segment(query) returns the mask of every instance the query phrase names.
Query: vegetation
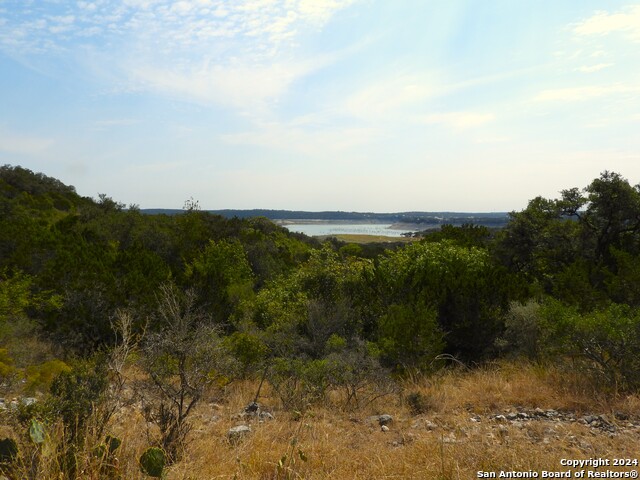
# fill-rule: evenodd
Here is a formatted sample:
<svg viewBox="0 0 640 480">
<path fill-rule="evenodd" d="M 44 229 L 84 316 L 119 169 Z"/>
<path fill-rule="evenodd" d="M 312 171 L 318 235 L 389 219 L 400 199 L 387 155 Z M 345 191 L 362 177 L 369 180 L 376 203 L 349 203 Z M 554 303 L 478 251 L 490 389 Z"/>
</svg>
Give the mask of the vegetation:
<svg viewBox="0 0 640 480">
<path fill-rule="evenodd" d="M 0 474 L 15 478 L 135 478 L 141 472 L 156 477 L 167 476 L 178 465 L 195 464 L 204 431 L 214 431 L 201 419 L 221 404 L 255 414 L 258 400 L 267 399 L 297 426 L 264 427 L 273 434 L 281 457 L 269 460 L 238 453 L 237 465 L 203 466 L 197 477 L 220 474 L 242 478 L 262 477 L 269 461 L 273 478 L 311 477 L 315 467 L 329 475 L 318 456 L 329 455 L 329 446 L 304 429 L 314 415 L 335 418 L 336 412 L 377 413 L 387 404 L 412 417 L 443 412 L 452 390 L 474 389 L 473 382 L 501 382 L 494 372 L 512 372 L 507 365 L 519 365 L 539 388 L 554 392 L 553 406 L 530 393 L 520 405 L 570 408 L 635 405 L 640 391 L 640 189 L 616 173 L 605 172 L 584 189 L 563 190 L 558 199 L 534 198 L 522 212 L 511 212 L 508 224 L 499 231 L 472 224 L 448 225 L 410 242 L 362 245 L 331 239 L 322 242 L 282 229 L 265 218 L 230 219 L 201 211 L 192 199 L 178 215 L 144 215 L 134 205 L 128 208 L 103 194 L 96 200 L 78 196 L 73 187 L 20 167 L 0 166 L 0 393 L 22 399 L 0 413 L 7 427 L 0 431 Z M 441 438 L 440 472 L 425 466 L 423 478 L 455 478 Z M 467 409 L 507 408 L 500 399 Z M 120 422 L 137 422 L 134 440 Z M 389 475 L 411 475 L 384 466 Z M 403 432 L 400 446 L 412 442 Z M 319 428 L 338 434 L 322 421 Z M 336 472 L 354 471 L 341 464 Z M 452 403 L 463 409 L 462 397 Z"/>
</svg>

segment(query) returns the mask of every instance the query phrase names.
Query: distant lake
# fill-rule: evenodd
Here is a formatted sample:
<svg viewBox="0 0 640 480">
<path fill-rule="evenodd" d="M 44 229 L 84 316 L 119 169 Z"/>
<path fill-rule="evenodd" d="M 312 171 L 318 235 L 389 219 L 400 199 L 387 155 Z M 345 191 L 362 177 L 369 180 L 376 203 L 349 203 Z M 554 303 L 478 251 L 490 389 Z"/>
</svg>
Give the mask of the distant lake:
<svg viewBox="0 0 640 480">
<path fill-rule="evenodd" d="M 374 235 L 380 235 L 394 237 L 401 237 L 403 233 L 411 232 L 413 230 L 403 230 L 391 229 L 391 224 L 360 224 L 338 223 L 318 223 L 310 224 L 289 224 L 281 225 L 293 232 L 303 233 L 309 236 L 327 236 L 343 234 Z"/>
</svg>

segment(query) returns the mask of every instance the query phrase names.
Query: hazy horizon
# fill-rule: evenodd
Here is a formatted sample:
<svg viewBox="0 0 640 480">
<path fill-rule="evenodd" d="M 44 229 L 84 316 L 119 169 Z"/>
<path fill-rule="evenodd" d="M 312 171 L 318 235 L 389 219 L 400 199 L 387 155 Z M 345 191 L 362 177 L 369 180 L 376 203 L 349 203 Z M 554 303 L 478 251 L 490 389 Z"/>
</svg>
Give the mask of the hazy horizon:
<svg viewBox="0 0 640 480">
<path fill-rule="evenodd" d="M 50 0 L 0 0 L 0 163 L 24 166 L 75 186 L 79 194 L 94 197 L 103 192 L 118 201 L 147 208 L 181 208 L 189 197 L 198 200 L 202 209 L 280 209 L 316 211 L 400 212 L 404 211 L 505 212 L 523 209 L 537 195 L 554 198 L 562 188 L 584 187 L 604 170 L 617 171 L 636 185 L 640 177 L 640 3 L 632 1 L 531 2 L 455 0 L 448 2 L 361 0 L 93 0 L 66 2 Z"/>
</svg>

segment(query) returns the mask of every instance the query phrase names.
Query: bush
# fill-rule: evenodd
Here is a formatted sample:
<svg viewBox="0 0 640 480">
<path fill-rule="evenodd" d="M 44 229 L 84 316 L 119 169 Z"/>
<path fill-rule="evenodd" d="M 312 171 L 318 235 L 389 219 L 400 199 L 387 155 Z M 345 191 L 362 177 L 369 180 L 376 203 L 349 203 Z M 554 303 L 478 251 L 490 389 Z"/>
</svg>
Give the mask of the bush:
<svg viewBox="0 0 640 480">
<path fill-rule="evenodd" d="M 497 347 L 504 352 L 516 356 L 522 356 L 532 359 L 538 358 L 540 351 L 541 322 L 540 317 L 540 305 L 537 301 L 531 300 L 524 304 L 517 302 L 512 302 L 505 316 L 505 330 L 503 336 L 496 340 Z"/>
<path fill-rule="evenodd" d="M 209 387 L 216 385 L 225 385 L 235 377 L 236 364 L 218 336 L 218 329 L 211 325 L 211 319 L 195 306 L 196 296 L 193 291 L 181 292 L 173 285 L 168 284 L 162 287 L 157 314 L 157 320 L 162 329 L 158 332 L 149 334 L 143 344 L 144 357 L 141 363 L 151 380 L 143 391 L 143 399 L 147 420 L 157 424 L 160 430 L 160 444 L 167 456 L 169 463 L 176 461 L 181 457 L 182 449 L 190 428 L 188 417 Z"/>
<path fill-rule="evenodd" d="M 397 369 L 404 370 L 416 368 L 426 370 L 436 356 L 443 352 L 444 344 L 444 336 L 438 324 L 435 310 L 424 306 L 391 305 L 386 314 L 380 319 L 378 329 L 378 342 L 384 363 L 389 366 Z"/>
<path fill-rule="evenodd" d="M 324 359 L 314 360 L 309 360 L 285 358 L 276 358 L 271 366 L 269 380 L 280 399 L 284 408 L 303 412 L 312 404 L 324 398 L 326 391 L 330 384 L 330 374 L 329 369 L 332 365 Z"/>
<path fill-rule="evenodd" d="M 548 355 L 572 356 L 579 367 L 589 374 L 593 380 L 605 382 L 609 386 L 620 390 L 637 391 L 640 387 L 640 330 L 640 311 L 625 305 L 613 304 L 603 309 L 584 314 L 579 313 L 576 308 L 566 306 L 556 301 L 548 301 L 543 310 L 543 344 Z"/>
<path fill-rule="evenodd" d="M 71 367 L 61 360 L 53 359 L 38 365 L 34 365 L 26 367 L 26 376 L 27 383 L 26 390 L 29 392 L 33 392 L 36 390 L 44 390 L 49 389 L 54 379 L 63 373 L 71 373 Z"/>
<path fill-rule="evenodd" d="M 245 332 L 236 332 L 224 338 L 223 344 L 229 351 L 240 363 L 243 377 L 253 368 L 260 366 L 266 357 L 268 352 L 268 348 L 259 336 L 253 333 Z"/>
<path fill-rule="evenodd" d="M 433 406 L 432 403 L 426 396 L 419 392 L 410 392 L 406 397 L 406 402 L 410 410 L 413 415 L 417 415 L 425 413 L 432 409 Z"/>
</svg>

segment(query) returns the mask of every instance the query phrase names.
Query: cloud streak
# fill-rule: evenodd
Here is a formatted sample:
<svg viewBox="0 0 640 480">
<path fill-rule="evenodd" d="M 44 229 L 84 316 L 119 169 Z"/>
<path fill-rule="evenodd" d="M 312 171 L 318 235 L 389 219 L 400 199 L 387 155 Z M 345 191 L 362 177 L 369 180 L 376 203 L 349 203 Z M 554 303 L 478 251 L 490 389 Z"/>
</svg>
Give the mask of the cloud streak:
<svg viewBox="0 0 640 480">
<path fill-rule="evenodd" d="M 438 113 L 426 115 L 421 118 L 422 122 L 429 124 L 440 124 L 451 128 L 462 129 L 478 127 L 488 123 L 495 119 L 495 115 L 487 113 L 467 112 L 449 112 L 447 113 Z"/>
<path fill-rule="evenodd" d="M 589 86 L 548 89 L 541 92 L 533 99 L 538 102 L 577 102 L 590 100 L 596 98 L 620 94 L 635 93 L 640 92 L 640 87 L 620 84 L 615 85 Z"/>
<path fill-rule="evenodd" d="M 603 11 L 596 12 L 593 16 L 575 25 L 573 31 L 575 34 L 583 36 L 598 35 L 607 35 L 616 32 L 623 32 L 628 33 L 633 40 L 640 42 L 640 5 L 634 5 L 626 8 L 622 11 L 614 13 Z"/>
</svg>

